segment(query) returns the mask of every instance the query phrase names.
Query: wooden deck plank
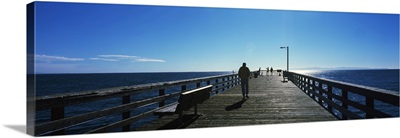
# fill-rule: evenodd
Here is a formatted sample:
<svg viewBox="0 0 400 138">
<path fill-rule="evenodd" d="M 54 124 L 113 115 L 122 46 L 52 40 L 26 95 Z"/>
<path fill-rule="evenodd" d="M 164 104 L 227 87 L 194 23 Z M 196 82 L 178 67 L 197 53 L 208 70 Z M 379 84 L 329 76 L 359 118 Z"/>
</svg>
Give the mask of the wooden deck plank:
<svg viewBox="0 0 400 138">
<path fill-rule="evenodd" d="M 249 99 L 242 101 L 242 97 L 240 85 L 229 90 L 223 92 L 212 97 L 198 106 L 198 110 L 199 116 L 190 116 L 188 115 L 184 121 L 188 122 L 184 128 L 220 127 L 265 124 L 296 123 L 301 122 L 330 121 L 337 119 L 303 92 L 292 83 L 290 82 L 282 83 L 283 77 L 274 75 L 276 76 L 260 76 L 257 78 L 250 80 L 249 84 L 250 86 Z M 176 114 L 172 116 L 165 116 L 138 129 L 139 130 L 146 130 L 169 129 L 173 128 L 173 122 L 178 118 Z M 192 110 L 185 113 L 191 114 Z M 172 125 L 168 127 L 165 125 Z"/>
</svg>

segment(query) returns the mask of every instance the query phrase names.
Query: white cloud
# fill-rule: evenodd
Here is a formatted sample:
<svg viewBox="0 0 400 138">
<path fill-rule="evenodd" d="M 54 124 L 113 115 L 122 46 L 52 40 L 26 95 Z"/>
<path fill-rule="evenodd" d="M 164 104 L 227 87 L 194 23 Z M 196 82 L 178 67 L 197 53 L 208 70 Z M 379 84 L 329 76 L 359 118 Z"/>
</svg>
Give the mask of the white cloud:
<svg viewBox="0 0 400 138">
<path fill-rule="evenodd" d="M 135 62 L 167 62 L 164 60 L 160 59 L 148 58 L 136 56 L 124 55 L 98 55 L 98 57 L 90 58 L 88 59 L 92 60 L 111 61 L 116 61 L 129 60 Z M 39 55 L 35 55 L 35 60 L 38 61 L 46 62 L 48 63 L 58 61 L 82 61 L 86 59 L 81 58 L 72 58 L 60 56 Z M 28 60 L 31 59 L 28 54 Z"/>
<path fill-rule="evenodd" d="M 142 58 L 137 58 L 139 59 L 135 59 L 135 61 L 142 62 L 167 62 L 164 60 L 156 59 Z"/>
<path fill-rule="evenodd" d="M 82 61 L 85 59 L 81 58 L 70 58 L 61 56 L 57 56 L 41 55 L 35 55 L 35 60 L 38 61 L 50 62 L 57 61 Z"/>
<path fill-rule="evenodd" d="M 140 58 L 136 56 L 122 55 L 98 55 L 99 57 L 112 58 L 127 59 L 131 59 Z"/>
<path fill-rule="evenodd" d="M 92 60 L 96 60 L 109 61 L 118 61 L 120 60 L 113 59 L 99 58 L 89 58 Z"/>
<path fill-rule="evenodd" d="M 102 58 L 90 58 L 93 60 L 99 60 L 112 61 L 129 60 L 136 62 L 167 62 L 164 60 L 160 59 L 146 58 L 137 56 L 123 55 L 99 55 L 97 56 Z"/>
</svg>

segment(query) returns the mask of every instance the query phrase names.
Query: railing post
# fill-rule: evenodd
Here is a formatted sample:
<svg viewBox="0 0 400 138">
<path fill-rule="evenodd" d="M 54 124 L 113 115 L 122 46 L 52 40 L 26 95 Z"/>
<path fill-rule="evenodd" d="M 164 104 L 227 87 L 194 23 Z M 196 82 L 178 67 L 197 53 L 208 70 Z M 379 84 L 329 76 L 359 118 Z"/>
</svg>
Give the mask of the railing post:
<svg viewBox="0 0 400 138">
<path fill-rule="evenodd" d="M 207 85 L 210 85 L 211 83 L 211 81 L 209 79 L 207 82 Z"/>
<path fill-rule="evenodd" d="M 231 88 L 235 86 L 235 83 L 234 76 L 231 76 L 231 82 L 230 80 L 231 84 Z"/>
<path fill-rule="evenodd" d="M 65 108 L 63 107 L 58 107 L 54 108 L 51 108 L 51 121 L 59 120 L 64 118 L 65 116 L 64 117 L 65 112 Z M 52 134 L 57 135 L 61 135 L 65 134 L 65 131 L 64 130 L 60 130 L 60 131 L 53 132 Z"/>
<path fill-rule="evenodd" d="M 322 106 L 323 106 L 322 99 L 320 98 L 323 96 L 322 91 L 322 85 L 321 81 L 318 81 L 318 89 L 319 87 L 318 93 L 321 97 L 318 97 L 318 103 Z"/>
<path fill-rule="evenodd" d="M 223 84 L 222 82 L 222 91 L 226 90 L 225 89 L 225 77 L 223 77 L 222 80 Z"/>
<path fill-rule="evenodd" d="M 200 83 L 196 83 L 196 88 L 199 88 L 200 87 Z"/>
<path fill-rule="evenodd" d="M 159 96 L 161 96 L 165 95 L 165 89 L 160 89 L 159 92 Z M 160 103 L 159 101 L 159 107 L 163 107 L 165 105 L 165 101 L 161 101 Z"/>
<path fill-rule="evenodd" d="M 366 107 L 372 109 L 373 111 L 374 107 L 374 98 L 370 97 L 371 96 L 366 96 Z M 366 117 L 367 119 L 374 118 L 374 117 L 373 113 L 367 112 L 366 113 Z"/>
<path fill-rule="evenodd" d="M 304 91 L 304 77 L 302 75 L 300 81 L 301 81 L 300 86 L 301 86 L 301 90 Z"/>
<path fill-rule="evenodd" d="M 297 75 L 295 76 L 296 80 L 296 84 L 294 84 L 300 88 L 300 83 L 299 76 Z"/>
<path fill-rule="evenodd" d="M 307 82 L 306 80 L 305 90 L 306 90 L 308 95 L 311 96 L 310 89 L 310 84 L 309 86 L 310 82 L 309 78 L 306 78 Z"/>
<path fill-rule="evenodd" d="M 187 91 L 186 90 L 186 85 L 182 85 L 181 88 L 181 92 Z"/>
<path fill-rule="evenodd" d="M 313 85 L 309 85 L 312 86 L 311 91 L 313 92 L 312 96 L 311 96 L 313 100 L 317 100 L 315 98 L 315 92 L 316 94 L 315 87 L 316 87 L 315 84 L 315 80 L 311 80 L 312 84 Z"/>
<path fill-rule="evenodd" d="M 159 96 L 161 96 L 165 95 L 165 89 L 160 89 L 159 92 Z M 165 105 L 165 101 L 160 101 L 159 103 L 159 107 L 163 107 Z M 159 118 L 163 117 L 163 115 L 159 115 Z"/>
<path fill-rule="evenodd" d="M 236 77 L 235 76 L 236 75 L 232 76 L 232 80 L 233 86 L 232 84 L 233 87 L 236 86 Z"/>
<path fill-rule="evenodd" d="M 290 76 L 291 78 L 292 76 L 291 80 L 292 78 L 292 83 L 295 83 L 293 84 L 297 86 L 297 82 L 296 75 L 292 73 Z"/>
<path fill-rule="evenodd" d="M 328 85 L 328 93 L 330 93 L 326 95 L 328 95 L 328 100 L 332 101 L 332 97 L 331 94 L 333 94 L 332 91 L 332 86 L 330 85 Z M 327 110 L 332 113 L 333 113 L 332 106 L 328 104 L 330 103 L 327 103 L 327 104 Z"/>
<path fill-rule="evenodd" d="M 300 76 L 302 77 L 301 81 L 301 85 L 303 89 L 304 92 L 306 90 L 305 86 L 306 88 L 306 78 L 304 76 Z"/>
<path fill-rule="evenodd" d="M 342 107 L 346 110 L 348 110 L 348 106 L 347 102 L 348 98 L 348 94 L 347 90 L 342 89 L 342 98 L 347 101 L 341 101 L 342 103 Z M 342 120 L 347 120 L 348 118 L 346 114 L 342 113 Z"/>
<path fill-rule="evenodd" d="M 227 89 L 231 88 L 232 86 L 231 87 L 232 82 L 231 84 L 232 79 L 230 78 L 233 76 L 228 76 L 227 79 L 228 83 L 227 81 Z"/>
<path fill-rule="evenodd" d="M 229 75 L 226 79 L 227 83 L 226 81 L 227 85 L 226 83 L 226 89 L 228 90 L 230 86 L 230 77 Z"/>
<path fill-rule="evenodd" d="M 301 90 L 305 91 L 304 90 L 304 77 L 302 76 L 300 76 L 300 82 Z"/>
<path fill-rule="evenodd" d="M 236 85 L 239 85 L 240 81 L 239 83 L 239 77 L 240 76 L 236 75 L 235 76 Z"/>
<path fill-rule="evenodd" d="M 131 96 L 129 95 L 127 96 L 123 96 L 122 99 L 122 104 L 126 104 L 130 103 L 130 100 Z M 126 111 L 128 112 L 123 112 L 122 115 L 122 120 L 124 120 L 130 118 L 130 111 Z M 130 131 L 130 124 L 128 125 L 123 126 L 123 131 Z"/>
<path fill-rule="evenodd" d="M 235 76 L 231 76 L 231 82 L 230 80 L 231 84 L 231 88 L 233 88 L 235 86 L 234 77 Z"/>
<path fill-rule="evenodd" d="M 218 85 L 218 79 L 215 80 L 216 86 L 215 85 L 216 93 L 217 95 L 218 93 L 218 89 L 217 91 L 218 87 L 219 83 Z"/>
</svg>

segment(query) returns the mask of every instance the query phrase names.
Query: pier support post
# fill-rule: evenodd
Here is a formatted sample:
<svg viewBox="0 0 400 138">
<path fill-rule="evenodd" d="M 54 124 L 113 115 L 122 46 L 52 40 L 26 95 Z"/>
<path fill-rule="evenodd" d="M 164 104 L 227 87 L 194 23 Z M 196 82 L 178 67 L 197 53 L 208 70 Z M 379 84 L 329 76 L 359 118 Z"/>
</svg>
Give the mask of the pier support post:
<svg viewBox="0 0 400 138">
<path fill-rule="evenodd" d="M 374 98 L 372 98 L 368 96 L 366 96 L 366 106 L 371 109 L 374 109 Z M 374 118 L 374 115 L 372 113 L 368 113 L 367 111 L 366 116 L 367 119 Z"/>
<path fill-rule="evenodd" d="M 122 99 L 122 104 L 126 104 L 130 103 L 130 100 L 131 96 L 129 95 L 127 96 L 123 96 Z M 122 120 L 124 120 L 130 118 L 130 111 L 126 111 L 128 112 L 123 112 L 122 115 Z M 128 125 L 126 125 L 122 127 L 122 130 L 126 132 L 126 131 L 130 131 L 130 124 Z"/>
<path fill-rule="evenodd" d="M 332 97 L 331 94 L 333 94 L 332 91 L 332 86 L 330 85 L 328 85 L 328 92 L 326 93 L 329 93 L 328 98 L 328 100 L 332 101 Z M 327 109 L 329 112 L 333 113 L 332 107 L 333 106 L 329 105 L 329 103 L 326 104 L 328 104 Z"/>
<path fill-rule="evenodd" d="M 316 101 L 315 94 L 316 93 L 315 89 L 316 85 L 315 84 L 315 80 L 311 80 L 312 85 L 311 83 L 312 88 L 311 89 L 312 93 L 313 93 L 311 97 L 312 97 L 312 99 Z"/>
<path fill-rule="evenodd" d="M 302 84 L 301 82 L 302 90 L 305 91 L 305 77 L 301 76 L 301 80 Z"/>
<path fill-rule="evenodd" d="M 216 89 L 215 87 L 216 91 L 216 94 L 218 94 L 218 89 L 217 91 L 218 87 L 219 83 L 218 85 L 218 79 L 215 80 L 216 86 L 215 85 Z"/>
<path fill-rule="evenodd" d="M 305 89 L 306 93 L 310 96 L 312 96 L 312 93 L 310 91 L 310 79 L 308 78 L 306 78 Z"/>
<path fill-rule="evenodd" d="M 51 108 L 51 121 L 59 120 L 64 118 L 65 116 L 64 117 L 65 113 L 65 108 L 63 107 L 58 107 L 54 108 Z M 64 135 L 65 133 L 65 131 L 64 130 L 60 130 L 55 132 L 51 133 L 54 135 Z"/>
<path fill-rule="evenodd" d="M 342 103 L 342 107 L 346 110 L 348 110 L 348 106 L 347 102 L 348 98 L 348 94 L 347 90 L 343 90 L 342 88 L 342 98 L 347 101 L 341 101 Z M 344 120 L 348 120 L 348 116 L 346 114 L 342 113 L 342 118 L 340 119 Z"/>
<path fill-rule="evenodd" d="M 233 87 L 237 85 L 237 83 L 236 76 L 232 76 L 232 79 Z"/>
<path fill-rule="evenodd" d="M 186 85 L 182 85 L 181 88 L 181 92 L 183 92 L 187 90 Z"/>
<path fill-rule="evenodd" d="M 159 96 L 161 96 L 165 95 L 165 89 L 160 89 L 159 92 Z M 160 100 L 159 105 L 160 108 L 164 106 L 165 105 L 165 101 L 161 101 Z M 164 116 L 162 115 L 157 116 L 160 118 Z"/>
<path fill-rule="evenodd" d="M 222 91 L 226 90 L 225 89 L 225 78 L 222 78 L 222 83 L 223 81 L 222 87 Z"/>
<path fill-rule="evenodd" d="M 165 89 L 160 89 L 159 92 L 159 96 L 161 96 L 165 95 Z M 165 105 L 165 101 L 161 101 L 160 103 L 159 101 L 159 107 L 161 107 Z"/>
<path fill-rule="evenodd" d="M 235 77 L 236 85 L 239 85 L 240 84 L 239 77 L 237 74 Z"/>
<path fill-rule="evenodd" d="M 228 90 L 231 86 L 230 83 L 231 85 L 231 80 L 232 82 L 231 76 L 228 76 L 227 79 L 227 88 Z"/>
<path fill-rule="evenodd" d="M 322 91 L 321 93 L 322 88 L 322 84 L 321 81 L 318 81 L 318 89 L 319 87 L 318 93 L 321 97 L 322 95 Z M 318 98 L 318 102 L 322 107 L 323 105 L 322 100 L 319 96 Z"/>
</svg>

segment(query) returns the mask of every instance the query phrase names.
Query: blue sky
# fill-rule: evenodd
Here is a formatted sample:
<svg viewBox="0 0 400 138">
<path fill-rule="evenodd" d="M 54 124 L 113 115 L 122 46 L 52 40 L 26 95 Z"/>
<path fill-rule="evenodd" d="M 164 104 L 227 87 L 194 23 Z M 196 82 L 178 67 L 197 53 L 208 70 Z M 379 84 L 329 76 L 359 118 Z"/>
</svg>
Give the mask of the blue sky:
<svg viewBox="0 0 400 138">
<path fill-rule="evenodd" d="M 252 71 L 261 68 L 271 67 L 286 69 L 286 50 L 280 49 L 281 46 L 290 46 L 290 69 L 311 68 L 317 67 L 324 68 L 347 67 L 378 68 L 399 68 L 399 14 L 376 14 L 356 13 L 267 10 L 220 8 L 208 8 L 152 6 L 92 4 L 54 3 L 38 2 L 36 6 L 36 73 L 86 73 L 109 72 L 170 72 L 193 71 L 226 71 L 237 70 L 245 61 Z"/>
</svg>

